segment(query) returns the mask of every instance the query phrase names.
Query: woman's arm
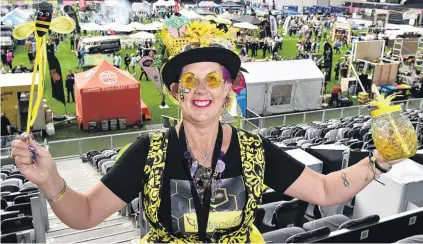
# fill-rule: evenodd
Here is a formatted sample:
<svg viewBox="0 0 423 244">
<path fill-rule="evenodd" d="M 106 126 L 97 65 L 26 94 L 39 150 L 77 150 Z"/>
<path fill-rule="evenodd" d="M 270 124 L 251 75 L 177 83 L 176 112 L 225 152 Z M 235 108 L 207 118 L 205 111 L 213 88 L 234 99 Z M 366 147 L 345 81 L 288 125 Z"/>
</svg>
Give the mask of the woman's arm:
<svg viewBox="0 0 423 244">
<path fill-rule="evenodd" d="M 371 182 L 374 180 L 374 173 L 369 165 L 371 160 L 367 157 L 353 166 L 325 175 L 317 173 L 311 169 L 306 167 L 302 174 L 297 179 L 285 192 L 285 194 L 321 206 L 329 206 L 342 203 L 351 199 Z M 379 163 L 382 167 L 387 168 L 388 164 L 386 163 Z M 381 158 L 378 154 L 376 158 Z M 382 162 L 382 160 L 377 160 L 377 162 Z M 389 163 L 390 164 L 394 164 L 395 162 Z M 378 174 L 381 173 L 377 171 Z"/>
<path fill-rule="evenodd" d="M 58 218 L 65 224 L 74 229 L 88 229 L 94 227 L 99 224 L 105 219 L 122 208 L 126 204 L 101 182 L 99 182 L 85 194 L 77 192 L 72 189 L 68 186 L 62 200 L 49 202 L 52 209 Z M 56 197 L 62 190 L 64 186 L 64 183 L 61 177 L 57 174 L 45 184 L 39 186 L 40 189 L 46 197 Z"/>
</svg>

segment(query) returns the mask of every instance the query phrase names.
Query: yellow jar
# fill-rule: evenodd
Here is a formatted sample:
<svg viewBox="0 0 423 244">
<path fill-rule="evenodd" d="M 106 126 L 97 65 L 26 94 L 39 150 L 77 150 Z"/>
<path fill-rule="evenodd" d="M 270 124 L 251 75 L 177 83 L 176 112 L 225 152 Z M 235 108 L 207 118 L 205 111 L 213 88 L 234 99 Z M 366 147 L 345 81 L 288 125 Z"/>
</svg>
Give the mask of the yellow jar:
<svg viewBox="0 0 423 244">
<path fill-rule="evenodd" d="M 391 98 L 388 98 L 389 103 L 384 102 L 380 103 L 376 102 L 374 104 L 380 108 L 372 111 L 372 123 L 371 127 L 372 137 L 376 148 L 385 159 L 390 161 L 393 160 L 412 157 L 416 154 L 418 145 L 416 132 L 412 124 L 408 118 L 402 114 L 401 106 L 397 105 L 389 105 Z"/>
</svg>

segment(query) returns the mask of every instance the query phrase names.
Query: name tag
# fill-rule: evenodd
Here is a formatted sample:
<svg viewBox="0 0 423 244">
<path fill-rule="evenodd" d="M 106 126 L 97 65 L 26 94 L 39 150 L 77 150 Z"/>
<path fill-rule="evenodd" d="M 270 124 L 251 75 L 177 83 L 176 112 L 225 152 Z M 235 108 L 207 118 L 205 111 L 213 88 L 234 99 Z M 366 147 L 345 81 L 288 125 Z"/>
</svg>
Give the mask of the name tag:
<svg viewBox="0 0 423 244">
<path fill-rule="evenodd" d="M 209 215 L 208 224 L 206 232 L 208 233 L 212 233 L 216 230 L 221 229 L 225 229 L 235 227 L 241 225 L 242 215 L 242 211 L 232 211 L 228 212 L 210 212 Z M 185 232 L 190 233 L 197 233 L 198 229 L 197 218 L 195 213 L 188 213 L 184 215 L 184 222 Z"/>
</svg>

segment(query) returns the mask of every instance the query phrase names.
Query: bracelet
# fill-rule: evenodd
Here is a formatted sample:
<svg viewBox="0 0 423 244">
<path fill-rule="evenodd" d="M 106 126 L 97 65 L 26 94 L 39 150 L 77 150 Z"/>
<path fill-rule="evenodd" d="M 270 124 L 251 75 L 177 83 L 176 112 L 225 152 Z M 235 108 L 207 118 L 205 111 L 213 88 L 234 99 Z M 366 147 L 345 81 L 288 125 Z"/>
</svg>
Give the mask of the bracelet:
<svg viewBox="0 0 423 244">
<path fill-rule="evenodd" d="M 58 201 L 62 199 L 63 198 L 65 193 L 67 189 L 67 185 L 66 181 L 62 178 L 64 183 L 64 186 L 62 190 L 58 195 L 58 196 L 50 198 L 46 197 L 42 192 L 42 194 L 45 199 L 50 202 L 54 201 Z"/>
</svg>

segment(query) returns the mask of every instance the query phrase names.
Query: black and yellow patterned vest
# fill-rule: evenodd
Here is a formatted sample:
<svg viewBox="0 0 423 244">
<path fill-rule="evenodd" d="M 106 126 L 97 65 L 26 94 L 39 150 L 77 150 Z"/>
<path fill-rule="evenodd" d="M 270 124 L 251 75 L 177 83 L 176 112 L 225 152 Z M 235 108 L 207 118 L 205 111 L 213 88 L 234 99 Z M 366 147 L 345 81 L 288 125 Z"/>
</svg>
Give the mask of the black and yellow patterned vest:
<svg viewBox="0 0 423 244">
<path fill-rule="evenodd" d="M 241 153 L 242 171 L 247 197 L 246 203 L 243 211 L 241 224 L 234 231 L 220 235 L 217 239 L 210 240 L 216 243 L 265 243 L 260 233 L 254 226 L 254 213 L 259 209 L 261 202 L 261 194 L 263 191 L 264 165 L 264 151 L 260 136 L 240 130 L 237 131 Z M 165 243 L 169 242 L 176 243 L 197 243 L 201 242 L 197 235 L 187 235 L 182 237 L 178 237 L 171 234 L 162 226 L 158 219 L 158 212 L 160 205 L 161 183 L 163 178 L 168 142 L 168 131 L 150 133 L 150 148 L 144 170 L 147 180 L 143 185 L 142 198 L 144 211 L 151 228 L 147 235 L 140 239 L 140 243 Z"/>
</svg>

